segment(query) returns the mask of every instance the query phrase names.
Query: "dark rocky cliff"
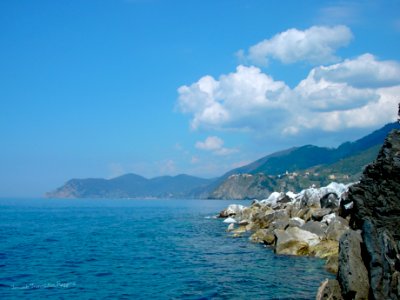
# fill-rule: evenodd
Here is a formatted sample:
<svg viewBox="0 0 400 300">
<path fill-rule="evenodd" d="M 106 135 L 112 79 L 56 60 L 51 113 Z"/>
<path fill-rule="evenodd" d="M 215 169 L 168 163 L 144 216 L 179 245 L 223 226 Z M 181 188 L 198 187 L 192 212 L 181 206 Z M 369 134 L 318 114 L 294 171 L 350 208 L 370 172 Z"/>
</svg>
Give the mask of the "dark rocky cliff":
<svg viewBox="0 0 400 300">
<path fill-rule="evenodd" d="M 368 299 L 400 299 L 400 256 L 399 252 L 400 246 L 400 130 L 393 130 L 386 139 L 375 161 L 366 168 L 359 183 L 350 188 L 347 200 L 342 202 L 343 216 L 350 216 L 350 224 L 354 231 L 344 234 L 340 240 L 339 259 L 339 269 L 337 281 L 326 281 L 321 286 L 316 299 Z M 345 208 L 353 207 L 349 210 Z"/>
<path fill-rule="evenodd" d="M 354 202 L 354 206 L 351 221 L 353 229 L 361 229 L 365 252 L 364 261 L 368 271 L 370 287 L 370 298 L 375 299 L 398 299 L 400 296 L 400 258 L 399 254 L 400 238 L 400 130 L 395 130 L 388 137 L 379 153 L 377 160 L 366 168 L 360 183 L 350 189 L 349 200 Z"/>
</svg>

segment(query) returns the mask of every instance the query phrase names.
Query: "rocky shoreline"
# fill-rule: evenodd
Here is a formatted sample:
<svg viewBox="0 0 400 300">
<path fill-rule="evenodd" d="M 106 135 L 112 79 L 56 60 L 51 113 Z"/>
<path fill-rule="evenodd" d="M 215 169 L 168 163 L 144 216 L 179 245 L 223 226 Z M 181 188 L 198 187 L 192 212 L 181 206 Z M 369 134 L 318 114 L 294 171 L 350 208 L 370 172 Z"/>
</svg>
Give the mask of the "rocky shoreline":
<svg viewBox="0 0 400 300">
<path fill-rule="evenodd" d="M 251 242 L 262 243 L 273 248 L 276 254 L 289 255 L 305 255 L 326 259 L 326 269 L 336 275 L 336 279 L 327 280 L 322 283 L 317 293 L 317 299 L 400 299 L 400 158 L 400 130 L 395 130 L 390 133 L 381 149 L 375 162 L 366 168 L 359 183 L 345 185 L 334 182 L 325 187 L 306 189 L 297 194 L 291 192 L 283 193 L 274 192 L 265 200 L 255 201 L 248 207 L 234 204 L 219 213 L 219 217 L 229 224 L 227 230 L 234 238 L 249 233 Z"/>
<path fill-rule="evenodd" d="M 327 259 L 326 267 L 330 271 L 336 273 L 338 269 L 338 253 L 340 236 L 349 229 L 349 219 L 345 219 L 339 216 L 340 204 L 340 198 L 347 197 L 348 185 L 332 183 L 326 187 L 305 189 L 298 194 L 273 192 L 267 199 L 260 201 L 255 201 L 248 207 L 234 204 L 219 213 L 219 217 L 225 218 L 224 222 L 229 224 L 227 230 L 234 237 L 238 237 L 247 232 L 251 233 L 250 238 L 251 242 L 262 243 L 273 248 L 276 254 L 313 256 Z"/>
</svg>

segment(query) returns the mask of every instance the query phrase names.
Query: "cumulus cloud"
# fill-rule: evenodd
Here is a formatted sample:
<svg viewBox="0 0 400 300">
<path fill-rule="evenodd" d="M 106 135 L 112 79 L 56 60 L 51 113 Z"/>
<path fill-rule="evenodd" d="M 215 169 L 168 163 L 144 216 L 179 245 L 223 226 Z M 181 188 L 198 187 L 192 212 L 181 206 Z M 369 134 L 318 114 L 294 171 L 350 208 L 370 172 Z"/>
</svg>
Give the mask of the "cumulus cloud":
<svg viewBox="0 0 400 300">
<path fill-rule="evenodd" d="M 332 81 L 324 77 L 317 77 L 315 70 L 312 70 L 306 79 L 302 80 L 294 90 L 300 102 L 311 110 L 316 111 L 346 110 L 362 106 L 372 101 L 376 101 L 379 97 L 374 90 L 370 88 L 362 89 L 356 88 L 346 82 L 338 82 Z"/>
<path fill-rule="evenodd" d="M 315 67 L 309 73 L 295 88 L 291 89 L 282 81 L 276 81 L 269 75 L 263 72 L 257 67 L 238 66 L 235 72 L 226 75 L 222 75 L 217 79 L 210 76 L 204 76 L 198 81 L 189 86 L 183 86 L 178 89 L 178 106 L 181 111 L 192 116 L 191 125 L 193 129 L 202 128 L 208 129 L 239 130 L 247 129 L 257 132 L 267 132 L 289 136 L 298 135 L 308 130 L 338 131 L 350 128 L 365 128 L 381 125 L 387 122 L 396 120 L 396 110 L 398 99 L 394 96 L 400 94 L 400 64 L 393 61 L 381 61 L 370 54 L 364 54 L 352 60 L 348 59 L 332 65 Z M 223 147 L 223 141 L 216 137 L 210 137 L 209 140 L 196 144 L 197 148 L 216 152 Z"/>
<path fill-rule="evenodd" d="M 205 139 L 205 141 L 200 141 L 195 144 L 195 147 L 202 150 L 209 151 L 213 152 L 214 154 L 221 155 L 228 155 L 237 152 L 237 149 L 223 147 L 224 143 L 224 141 L 220 138 L 216 136 L 210 136 Z"/>
<path fill-rule="evenodd" d="M 313 70 L 313 77 L 317 79 L 317 80 L 324 79 L 334 82 L 341 83 L 346 83 L 357 88 L 375 88 L 392 86 L 400 83 L 400 64 L 395 61 L 379 61 L 371 54 L 367 53 L 352 60 L 348 59 L 340 63 L 329 66 L 321 66 Z"/>
<path fill-rule="evenodd" d="M 244 57 L 250 62 L 256 65 L 267 65 L 271 58 L 275 59 L 287 64 L 298 62 L 307 62 L 315 64 L 336 62 L 340 59 L 335 55 L 335 51 L 339 48 L 347 45 L 352 38 L 352 34 L 349 28 L 342 25 L 330 27 L 324 26 L 314 26 L 304 30 L 300 30 L 293 28 L 275 35 L 270 39 L 266 39 L 250 47 L 247 56 L 243 50 L 238 51 L 238 56 Z"/>
<path fill-rule="evenodd" d="M 193 118 L 190 125 L 194 130 L 200 127 L 211 128 L 247 128 L 251 122 L 251 118 L 261 114 L 264 110 L 273 110 L 277 113 L 285 106 L 286 98 L 289 97 L 290 89 L 286 84 L 280 81 L 274 81 L 272 77 L 264 73 L 257 67 L 247 67 L 241 65 L 237 67 L 236 72 L 225 75 L 221 75 L 218 80 L 210 76 L 204 76 L 198 81 L 189 86 L 183 86 L 178 89 L 179 96 L 178 103 L 178 107 L 181 112 L 186 113 L 193 114 Z M 245 118 L 249 122 L 243 122 Z"/>
</svg>

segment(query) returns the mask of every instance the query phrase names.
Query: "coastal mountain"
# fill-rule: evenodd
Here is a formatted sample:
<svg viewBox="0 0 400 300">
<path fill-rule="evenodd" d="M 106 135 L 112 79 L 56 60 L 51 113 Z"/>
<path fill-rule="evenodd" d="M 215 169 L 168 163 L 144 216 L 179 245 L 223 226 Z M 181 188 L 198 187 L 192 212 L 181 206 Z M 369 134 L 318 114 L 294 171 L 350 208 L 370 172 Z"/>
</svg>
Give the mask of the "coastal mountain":
<svg viewBox="0 0 400 300">
<path fill-rule="evenodd" d="M 228 177 L 233 174 L 253 174 L 262 173 L 270 175 L 277 175 L 285 173 L 286 171 L 291 172 L 299 170 L 303 170 L 317 165 L 326 164 L 331 164 L 347 157 L 353 156 L 370 148 L 377 145 L 381 146 L 387 134 L 392 130 L 400 128 L 399 123 L 390 123 L 366 136 L 353 142 L 346 142 L 335 148 L 320 147 L 312 145 L 307 145 L 299 147 L 295 147 L 268 155 L 249 164 L 229 171 L 224 177 Z"/>
<path fill-rule="evenodd" d="M 204 188 L 212 182 L 212 179 L 205 179 L 183 174 L 175 176 L 164 176 L 148 179 L 136 174 L 127 174 L 111 179 L 92 178 L 86 179 L 75 179 L 69 180 L 66 184 L 52 192 L 47 193 L 46 196 L 50 198 L 179 198 L 184 197 L 189 194 L 192 190 Z"/>
<path fill-rule="evenodd" d="M 268 197 L 272 191 L 288 190 L 299 191 L 314 185 L 318 187 L 326 185 L 333 181 L 339 181 L 344 183 L 357 181 L 366 165 L 372 162 L 388 133 L 393 129 L 400 129 L 400 125 L 396 123 L 391 123 L 354 142 L 346 142 L 335 148 L 330 148 L 307 145 L 300 147 L 296 147 L 273 153 L 242 167 L 234 169 L 215 179 L 205 179 L 187 175 L 165 176 L 148 179 L 136 174 L 128 174 L 111 179 L 73 179 L 54 191 L 46 194 L 47 197 L 56 198 L 199 198 L 222 199 L 263 199 Z"/>
<path fill-rule="evenodd" d="M 299 191 L 313 185 L 318 186 L 326 185 L 335 180 L 346 183 L 357 181 L 366 165 L 373 161 L 377 154 L 387 135 L 391 130 L 400 128 L 399 123 L 390 123 L 366 136 L 353 142 L 346 142 L 335 148 L 330 148 L 308 145 L 289 149 L 271 154 L 245 166 L 230 171 L 221 177 L 209 187 L 209 198 L 218 199 L 262 199 L 268 197 L 273 190 L 288 190 Z"/>
</svg>

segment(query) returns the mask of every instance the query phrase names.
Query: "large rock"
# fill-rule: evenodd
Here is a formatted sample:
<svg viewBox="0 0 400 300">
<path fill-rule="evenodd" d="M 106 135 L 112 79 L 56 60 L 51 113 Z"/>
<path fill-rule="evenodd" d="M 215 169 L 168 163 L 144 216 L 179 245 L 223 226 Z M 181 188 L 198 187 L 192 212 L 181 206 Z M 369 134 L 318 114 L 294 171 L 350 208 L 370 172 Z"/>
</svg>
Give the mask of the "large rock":
<svg viewBox="0 0 400 300">
<path fill-rule="evenodd" d="M 237 222 L 234 218 L 230 217 L 227 218 L 222 222 L 230 224 L 233 223 L 237 223 Z"/>
<path fill-rule="evenodd" d="M 346 225 L 346 220 L 343 219 L 339 217 L 329 223 L 328 227 L 325 232 L 326 234 L 326 238 L 332 240 L 339 241 L 341 237 L 349 228 L 347 224 Z"/>
<path fill-rule="evenodd" d="M 362 239 L 360 233 L 349 229 L 341 238 L 339 244 L 339 266 L 337 278 L 341 286 L 342 294 L 345 299 L 368 299 L 369 289 L 368 272 L 362 259 L 361 250 Z"/>
<path fill-rule="evenodd" d="M 332 192 L 325 195 L 320 199 L 320 204 L 321 208 L 326 208 L 335 209 L 339 207 L 339 199 L 337 194 Z"/>
<path fill-rule="evenodd" d="M 310 253 L 314 256 L 321 258 L 327 258 L 332 256 L 336 256 L 338 255 L 339 245 L 337 241 L 331 240 L 323 240 L 316 245 L 310 248 Z"/>
<path fill-rule="evenodd" d="M 311 218 L 312 216 L 312 220 L 316 221 L 320 221 L 324 218 L 323 217 L 331 213 L 332 210 L 329 208 L 323 208 L 313 211 Z"/>
<path fill-rule="evenodd" d="M 374 299 L 400 299 L 400 284 L 399 277 L 400 265 L 398 243 L 393 237 L 388 229 L 384 229 L 378 230 L 373 223 L 368 218 L 363 225 L 363 237 L 365 245 L 367 260 L 368 261 L 367 265 L 370 275 L 370 284 Z"/>
<path fill-rule="evenodd" d="M 335 194 L 339 198 L 348 188 L 348 186 L 340 183 L 332 182 L 328 186 L 319 188 L 312 188 L 301 191 L 296 197 L 301 204 L 301 207 L 312 207 L 321 208 L 321 199 L 325 196 L 329 194 Z"/>
<path fill-rule="evenodd" d="M 326 237 L 326 231 L 328 227 L 326 224 L 327 223 L 323 223 L 315 221 L 310 221 L 306 223 L 300 228 L 303 230 L 308 231 L 319 236 L 322 239 Z"/>
<path fill-rule="evenodd" d="M 298 217 L 294 217 L 290 219 L 289 220 L 289 226 L 292 227 L 302 227 L 305 223 L 306 222 L 302 219 Z"/>
<path fill-rule="evenodd" d="M 243 211 L 245 207 L 243 205 L 231 204 L 224 210 L 220 212 L 219 217 L 221 218 L 225 218 L 238 215 Z"/>
<path fill-rule="evenodd" d="M 253 242 L 258 243 L 263 243 L 269 245 L 273 244 L 275 240 L 275 236 L 272 230 L 270 229 L 260 229 L 258 230 L 250 236 L 250 240 Z"/>
<path fill-rule="evenodd" d="M 290 227 L 286 230 L 282 230 L 278 229 L 273 231 L 276 237 L 275 253 L 279 254 L 298 255 L 308 255 L 310 251 L 310 247 L 317 245 L 320 241 L 319 237 L 315 234 L 301 229 L 297 227 Z"/>
<path fill-rule="evenodd" d="M 400 130 L 394 130 L 386 139 L 381 149 L 375 162 L 366 168 L 359 183 L 351 187 L 348 194 L 348 198 L 346 202 L 354 204 L 351 214 L 351 220 L 350 224 L 353 228 L 362 230 L 362 237 L 364 241 L 366 264 L 369 274 L 372 299 L 400 299 L 400 287 L 399 282 L 400 262 L 399 258 L 400 230 Z"/>
</svg>

